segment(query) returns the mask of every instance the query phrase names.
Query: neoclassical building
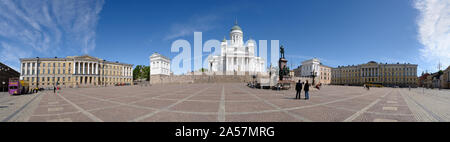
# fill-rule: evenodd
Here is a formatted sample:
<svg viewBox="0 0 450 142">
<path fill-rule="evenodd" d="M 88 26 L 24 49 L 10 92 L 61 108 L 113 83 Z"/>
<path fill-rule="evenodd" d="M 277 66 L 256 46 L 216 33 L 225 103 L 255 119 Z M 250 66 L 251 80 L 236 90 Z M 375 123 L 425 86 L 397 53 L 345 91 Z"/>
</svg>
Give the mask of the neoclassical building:
<svg viewBox="0 0 450 142">
<path fill-rule="evenodd" d="M 80 87 L 103 86 L 122 84 L 132 84 L 132 74 L 133 64 L 128 64 L 108 61 L 98 58 L 86 55 L 82 56 L 69 56 L 65 58 L 24 58 L 20 59 L 21 63 L 21 79 L 28 80 L 33 87 L 46 88 L 50 88 L 55 85 L 63 87 Z"/>
<path fill-rule="evenodd" d="M 243 38 L 243 32 L 239 25 L 238 27 L 237 23 L 231 28 L 229 36 L 230 36 L 230 40 L 228 42 L 225 38 L 221 43 L 221 54 L 218 56 L 212 56 L 208 59 L 209 63 L 209 71 L 216 72 L 247 72 L 256 73 L 265 71 L 265 62 L 263 58 L 255 56 L 255 48 L 256 44 L 253 40 L 249 40 L 245 45 Z"/>
<path fill-rule="evenodd" d="M 409 87 L 407 86 L 416 87 L 417 85 L 417 64 L 402 64 L 398 63 L 396 64 L 378 63 L 373 61 L 367 62 L 369 63 L 358 65 L 340 66 L 332 69 L 332 78 L 331 83 L 338 85 L 362 85 L 366 83 L 376 83 L 381 84 L 384 86 L 394 86 Z"/>
<path fill-rule="evenodd" d="M 296 74 L 296 76 L 301 77 L 312 77 L 312 75 L 315 75 L 315 83 L 330 84 L 331 82 L 331 67 L 326 66 L 321 63 L 319 59 L 315 58 L 312 59 L 303 61 L 301 66 L 300 66 L 296 69 L 294 69 L 294 72 L 298 72 Z"/>
<path fill-rule="evenodd" d="M 158 53 L 154 53 L 149 57 L 150 61 L 150 75 L 167 75 L 167 76 L 171 74 L 170 65 L 170 60 L 169 58 L 162 55 Z"/>
</svg>

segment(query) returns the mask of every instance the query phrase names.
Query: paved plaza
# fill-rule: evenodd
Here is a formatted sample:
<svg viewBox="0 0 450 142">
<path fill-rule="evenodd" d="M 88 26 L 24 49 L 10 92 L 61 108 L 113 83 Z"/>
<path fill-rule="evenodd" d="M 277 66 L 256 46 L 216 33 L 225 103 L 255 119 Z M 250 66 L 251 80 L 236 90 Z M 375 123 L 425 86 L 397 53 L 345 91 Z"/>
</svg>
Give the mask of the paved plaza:
<svg viewBox="0 0 450 142">
<path fill-rule="evenodd" d="M 35 94 L 16 96 L 10 96 L 3 93 L 0 97 L 0 121 L 62 122 L 199 122 L 312 122 L 403 122 L 426 121 L 450 121 L 450 90 L 434 90 L 418 88 L 413 89 L 403 88 L 372 88 L 368 91 L 362 87 L 340 86 L 325 86 L 320 90 L 310 91 L 310 100 L 305 100 L 302 91 L 302 100 L 296 100 L 294 90 L 280 91 L 253 89 L 241 83 L 224 83 L 222 84 L 196 84 L 174 85 L 154 85 L 149 87 L 135 86 L 90 88 L 66 88 L 55 94 L 51 91 L 46 91 Z"/>
</svg>

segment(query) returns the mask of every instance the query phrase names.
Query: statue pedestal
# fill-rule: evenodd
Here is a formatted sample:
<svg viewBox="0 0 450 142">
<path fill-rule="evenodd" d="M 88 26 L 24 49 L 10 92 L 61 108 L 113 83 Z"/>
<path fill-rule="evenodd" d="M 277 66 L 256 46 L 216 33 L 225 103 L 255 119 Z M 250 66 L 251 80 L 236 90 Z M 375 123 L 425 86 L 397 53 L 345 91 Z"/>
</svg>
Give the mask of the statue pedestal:
<svg viewBox="0 0 450 142">
<path fill-rule="evenodd" d="M 287 62 L 289 61 L 284 58 L 280 58 L 279 61 L 279 68 L 282 69 L 287 66 Z"/>
<path fill-rule="evenodd" d="M 283 71 L 287 66 L 287 62 L 289 61 L 284 58 L 280 58 L 279 61 L 279 69 L 280 73 L 279 76 L 279 80 L 284 80 L 284 79 L 286 75 L 284 75 L 280 72 L 284 72 Z"/>
</svg>

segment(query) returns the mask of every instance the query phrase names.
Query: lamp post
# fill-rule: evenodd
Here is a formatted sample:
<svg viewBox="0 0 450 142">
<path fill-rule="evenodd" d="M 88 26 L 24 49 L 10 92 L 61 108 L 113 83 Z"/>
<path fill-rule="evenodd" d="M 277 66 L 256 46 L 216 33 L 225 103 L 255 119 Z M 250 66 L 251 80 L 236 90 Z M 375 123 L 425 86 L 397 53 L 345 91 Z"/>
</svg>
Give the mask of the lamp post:
<svg viewBox="0 0 450 142">
<path fill-rule="evenodd" d="M 106 85 L 104 76 L 105 74 L 105 68 L 104 70 L 105 62 L 107 60 L 103 60 L 102 63 L 101 68 L 102 66 L 102 70 L 101 74 L 102 74 L 101 76 L 102 80 L 101 78 L 102 82 L 101 80 L 102 85 L 102 87 L 104 83 L 106 87 Z"/>
<path fill-rule="evenodd" d="M 39 57 L 35 57 L 37 58 L 37 67 L 36 80 L 37 80 L 36 87 L 38 90 L 36 90 L 36 93 L 39 89 L 39 72 L 40 74 L 39 69 L 40 64 L 39 61 Z"/>
<path fill-rule="evenodd" d="M 312 81 L 312 85 L 316 84 L 315 83 L 315 81 L 316 73 L 314 69 L 311 73 Z"/>
<path fill-rule="evenodd" d="M 2 84 L 3 84 L 2 89 L 3 87 L 3 92 L 5 92 L 5 86 L 6 82 L 3 81 Z"/>
</svg>

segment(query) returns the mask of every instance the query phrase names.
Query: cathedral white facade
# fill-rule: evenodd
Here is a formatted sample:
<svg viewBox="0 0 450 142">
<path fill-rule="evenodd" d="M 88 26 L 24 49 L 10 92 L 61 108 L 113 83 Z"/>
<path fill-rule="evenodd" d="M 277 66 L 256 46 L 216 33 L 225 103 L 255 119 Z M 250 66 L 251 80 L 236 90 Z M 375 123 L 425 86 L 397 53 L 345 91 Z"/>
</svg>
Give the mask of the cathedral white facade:
<svg viewBox="0 0 450 142">
<path fill-rule="evenodd" d="M 255 56 L 255 51 L 256 45 L 255 41 L 249 40 L 246 45 L 243 40 L 243 33 L 242 29 L 238 26 L 236 21 L 230 32 L 230 40 L 224 39 L 221 43 L 221 50 L 220 56 L 212 56 L 208 59 L 209 63 L 209 70 L 215 72 L 248 72 L 253 73 L 264 72 L 265 68 L 265 63 L 263 58 Z"/>
</svg>

